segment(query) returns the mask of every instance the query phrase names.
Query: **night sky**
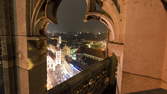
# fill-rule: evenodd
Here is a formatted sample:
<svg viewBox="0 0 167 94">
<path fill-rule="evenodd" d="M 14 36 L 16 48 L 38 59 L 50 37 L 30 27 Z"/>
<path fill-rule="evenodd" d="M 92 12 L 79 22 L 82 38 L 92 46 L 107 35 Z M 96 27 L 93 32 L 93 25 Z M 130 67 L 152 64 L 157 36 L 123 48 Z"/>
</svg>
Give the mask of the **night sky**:
<svg viewBox="0 0 167 94">
<path fill-rule="evenodd" d="M 106 32 L 107 30 L 107 29 L 103 24 L 96 20 L 91 20 L 86 23 L 83 22 L 84 15 L 86 10 L 86 4 L 85 0 L 62 0 L 61 5 L 59 7 L 57 15 L 58 20 L 58 24 L 51 24 L 48 26 L 48 30 L 51 32 Z"/>
</svg>

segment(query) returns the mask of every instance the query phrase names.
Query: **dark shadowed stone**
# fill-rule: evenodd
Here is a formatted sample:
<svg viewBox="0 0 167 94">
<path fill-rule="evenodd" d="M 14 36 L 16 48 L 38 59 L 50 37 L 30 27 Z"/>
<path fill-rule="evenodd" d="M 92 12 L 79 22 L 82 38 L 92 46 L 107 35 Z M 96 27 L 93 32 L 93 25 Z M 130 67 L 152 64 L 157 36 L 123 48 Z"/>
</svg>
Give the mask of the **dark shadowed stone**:
<svg viewBox="0 0 167 94">
<path fill-rule="evenodd" d="M 167 94 L 167 90 L 166 90 L 159 88 L 157 89 L 155 89 L 143 91 L 139 92 L 131 93 L 128 94 Z"/>
</svg>

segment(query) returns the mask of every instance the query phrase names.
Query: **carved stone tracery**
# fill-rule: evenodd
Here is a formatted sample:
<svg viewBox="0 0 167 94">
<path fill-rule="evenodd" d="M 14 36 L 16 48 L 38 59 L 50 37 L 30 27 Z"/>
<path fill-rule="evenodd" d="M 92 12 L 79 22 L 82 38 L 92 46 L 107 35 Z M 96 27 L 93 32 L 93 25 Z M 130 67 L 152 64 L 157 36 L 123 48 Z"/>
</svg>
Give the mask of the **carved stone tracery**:
<svg viewBox="0 0 167 94">
<path fill-rule="evenodd" d="M 39 30 L 34 28 L 37 28 L 41 29 L 47 27 L 47 25 L 42 25 L 41 24 L 53 23 L 57 24 L 57 10 L 62 0 L 38 0 L 34 5 L 31 21 L 31 27 L 30 34 L 32 35 L 39 34 L 38 31 Z M 108 31 L 113 31 L 113 32 L 115 31 L 111 29 L 110 25 L 115 26 L 112 24 L 118 24 L 113 20 L 115 20 L 115 16 L 114 18 L 111 18 L 115 15 L 112 15 L 105 10 L 103 8 L 104 2 L 108 2 L 113 4 L 112 6 L 115 8 L 113 12 L 118 16 L 117 14 L 119 14 L 120 8 L 119 0 L 110 0 L 110 2 L 107 0 L 85 0 L 87 5 L 86 8 L 85 19 L 83 20 L 89 20 L 90 17 L 95 18 L 101 18 L 99 19 L 95 19 L 100 21 L 104 23 L 110 30 Z M 100 12 L 97 7 L 98 5 L 100 8 Z M 116 20 L 120 20 L 119 19 L 119 16 L 118 19 L 116 18 Z M 40 26 L 36 25 L 39 24 L 42 26 Z M 113 34 L 112 38 L 114 36 Z M 117 13 L 116 12 L 117 10 Z M 97 17 L 94 17 L 95 16 Z"/>
</svg>

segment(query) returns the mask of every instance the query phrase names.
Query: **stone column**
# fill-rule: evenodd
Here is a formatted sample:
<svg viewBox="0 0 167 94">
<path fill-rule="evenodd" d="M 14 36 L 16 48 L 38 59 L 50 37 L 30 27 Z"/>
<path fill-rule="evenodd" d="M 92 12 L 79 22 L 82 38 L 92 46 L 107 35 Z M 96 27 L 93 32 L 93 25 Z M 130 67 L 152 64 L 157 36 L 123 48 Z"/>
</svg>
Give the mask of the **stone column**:
<svg viewBox="0 0 167 94">
<path fill-rule="evenodd" d="M 15 0 L 16 16 L 16 21 L 15 19 L 16 25 L 16 30 L 17 50 L 17 80 L 18 90 L 18 94 L 45 94 L 47 93 L 46 89 L 47 91 L 45 84 L 46 86 L 46 75 L 47 77 L 46 70 L 46 62 L 45 53 L 42 54 L 41 50 L 37 48 L 34 46 L 32 45 L 38 45 L 38 43 L 41 43 L 38 40 L 28 41 L 27 33 L 28 31 L 27 27 L 29 27 L 30 23 L 27 23 L 31 21 L 27 21 L 27 13 L 30 11 L 27 11 L 27 4 L 26 0 Z"/>
</svg>

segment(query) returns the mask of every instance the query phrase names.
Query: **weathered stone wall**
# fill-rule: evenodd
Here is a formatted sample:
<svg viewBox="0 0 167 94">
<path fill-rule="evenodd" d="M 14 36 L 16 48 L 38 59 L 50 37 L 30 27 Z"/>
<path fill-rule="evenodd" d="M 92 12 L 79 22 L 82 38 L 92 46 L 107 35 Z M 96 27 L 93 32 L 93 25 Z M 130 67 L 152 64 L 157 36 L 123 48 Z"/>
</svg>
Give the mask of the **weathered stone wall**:
<svg viewBox="0 0 167 94">
<path fill-rule="evenodd" d="M 162 79 L 161 77 L 162 81 L 163 79 L 161 87 L 167 89 L 167 24 L 166 26 L 166 30 L 165 28 L 166 35 L 165 33 L 166 37 L 166 40 L 164 40 L 166 45 L 165 47 L 165 51 L 163 52 L 165 52 L 164 57 L 164 62 L 162 70 Z M 167 11 L 166 14 L 167 16 Z"/>
<path fill-rule="evenodd" d="M 161 79 L 162 68 L 164 60 L 165 42 L 166 34 L 165 29 L 166 31 L 167 21 L 167 15 L 165 10 L 160 0 L 127 0 L 126 3 L 126 23 L 125 44 L 125 49 L 124 54 L 123 69 L 124 73 L 123 74 L 123 90 L 122 94 L 129 92 L 133 92 L 148 89 L 156 88 L 160 88 Z M 165 80 L 166 78 L 167 77 L 163 76 L 162 76 Z M 165 67 L 164 70 L 165 72 Z"/>
</svg>

